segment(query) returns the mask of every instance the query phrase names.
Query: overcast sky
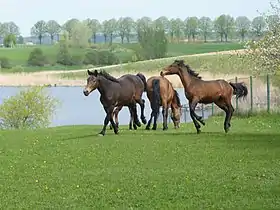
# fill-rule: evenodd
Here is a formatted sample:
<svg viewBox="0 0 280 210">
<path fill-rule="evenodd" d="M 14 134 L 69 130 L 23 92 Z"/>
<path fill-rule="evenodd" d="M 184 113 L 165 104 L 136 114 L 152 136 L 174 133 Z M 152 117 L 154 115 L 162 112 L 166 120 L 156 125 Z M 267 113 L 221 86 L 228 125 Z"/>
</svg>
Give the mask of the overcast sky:
<svg viewBox="0 0 280 210">
<path fill-rule="evenodd" d="M 166 16 L 169 18 L 179 18 L 184 19 L 189 16 L 198 16 L 196 17 L 206 16 L 214 18 L 224 13 L 235 17 L 245 15 L 251 19 L 254 17 L 259 15 L 259 12 L 265 12 L 270 8 L 269 3 L 271 0 L 192 0 L 179 0 L 175 1 L 169 0 L 66 0 L 49 0 L 45 1 L 33 0 L 3 0 L 1 3 L 0 22 L 13 21 L 20 27 L 21 33 L 25 36 L 29 35 L 31 27 L 39 20 L 44 20 L 46 21 L 52 19 L 58 21 L 59 24 L 62 24 L 69 19 L 74 18 L 82 19 L 91 18 L 98 19 L 101 21 L 112 18 L 118 18 L 122 16 L 129 16 L 135 19 L 145 16 L 150 17 L 154 19 L 160 16 Z"/>
</svg>

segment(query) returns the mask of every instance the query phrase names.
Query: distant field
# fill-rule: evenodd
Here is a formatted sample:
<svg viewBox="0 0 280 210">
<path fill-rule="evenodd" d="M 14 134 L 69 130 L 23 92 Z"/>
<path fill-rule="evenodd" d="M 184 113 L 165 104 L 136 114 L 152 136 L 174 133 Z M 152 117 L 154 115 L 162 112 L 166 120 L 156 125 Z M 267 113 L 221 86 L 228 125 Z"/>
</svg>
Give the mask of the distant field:
<svg viewBox="0 0 280 210">
<path fill-rule="evenodd" d="M 248 59 L 240 59 L 237 55 L 227 54 L 217 54 L 215 55 L 188 56 L 181 56 L 180 59 L 184 59 L 186 63 L 188 63 L 192 68 L 198 72 L 206 72 L 213 75 L 220 74 L 241 75 L 245 74 L 246 75 L 252 75 L 254 70 Z M 114 73 L 119 73 L 117 72 L 126 73 L 132 73 L 141 72 L 148 73 L 160 72 L 162 68 L 170 64 L 174 61 L 174 58 L 165 58 L 167 59 L 162 59 L 142 61 L 138 62 L 115 66 L 110 67 L 106 68 L 106 71 Z M 77 72 L 70 72 L 60 73 L 61 78 L 71 78 L 71 79 L 75 78 L 77 79 L 86 77 L 86 71 L 81 71 Z"/>
<path fill-rule="evenodd" d="M 44 70 L 69 69 L 76 69 L 83 68 L 83 66 L 66 66 L 56 65 L 55 63 L 58 51 L 58 45 L 54 46 L 38 46 L 22 48 L 18 48 L 10 49 L 0 48 L 0 57 L 5 57 L 9 59 L 12 66 L 21 66 L 25 72 Z M 170 43 L 168 47 L 168 52 L 167 56 L 189 55 L 192 54 L 211 52 L 221 51 L 228 50 L 242 49 L 244 45 L 237 43 L 204 43 L 190 44 L 186 43 L 176 44 Z M 35 47 L 40 47 L 49 60 L 53 65 L 42 67 L 26 67 L 28 57 L 30 53 Z M 138 44 L 114 44 L 115 52 L 122 64 L 132 60 L 133 55 L 135 54 L 134 50 L 135 50 Z M 69 51 L 74 56 L 83 58 L 84 55 L 88 49 L 76 49 L 70 48 Z M 104 48 L 108 48 L 105 44 L 96 47 Z M 16 69 L 5 70 L 11 72 L 16 71 Z"/>
<path fill-rule="evenodd" d="M 170 124 L 169 131 L 163 132 L 160 125 L 158 131 L 146 131 L 141 128 L 136 131 L 128 131 L 126 126 L 122 126 L 120 133 L 117 137 L 109 129 L 105 137 L 96 137 L 102 126 L 76 126 L 60 127 L 30 131 L 0 131 L 0 148 L 1 161 L 0 168 L 1 174 L 0 185 L 1 209 L 97 209 L 220 209 L 280 209 L 279 191 L 280 187 L 280 146 L 279 115 L 268 115 L 241 119 L 233 116 L 231 131 L 227 134 L 223 133 L 223 123 L 224 117 L 215 117 L 208 119 L 200 135 L 196 134 L 193 124 L 183 124 L 179 130 L 174 130 Z"/>
</svg>

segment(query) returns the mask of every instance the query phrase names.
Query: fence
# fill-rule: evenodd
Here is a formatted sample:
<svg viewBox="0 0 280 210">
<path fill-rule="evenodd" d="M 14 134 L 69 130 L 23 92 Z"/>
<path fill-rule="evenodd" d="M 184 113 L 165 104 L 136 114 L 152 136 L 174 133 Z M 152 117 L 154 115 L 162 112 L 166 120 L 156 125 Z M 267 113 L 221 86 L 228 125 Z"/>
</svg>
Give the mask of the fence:
<svg viewBox="0 0 280 210">
<path fill-rule="evenodd" d="M 252 77 L 254 76 L 240 78 L 236 77 L 226 81 L 231 82 L 244 82 L 248 89 L 248 94 L 246 98 L 237 100 L 235 96 L 232 97 L 232 103 L 235 109 L 235 114 L 240 113 L 250 113 L 262 111 L 271 112 L 276 112 L 280 111 L 280 81 L 278 81 L 276 77 L 272 77 L 269 74 L 264 76 Z M 222 110 L 213 103 L 208 105 L 203 105 L 199 104 L 197 107 L 196 112 L 204 118 L 213 115 L 223 114 L 225 112 Z M 188 104 L 184 104 L 182 110 L 181 122 L 186 122 L 190 121 Z M 162 122 L 162 118 L 160 114 L 159 121 Z M 168 121 L 171 122 L 170 116 Z"/>
</svg>

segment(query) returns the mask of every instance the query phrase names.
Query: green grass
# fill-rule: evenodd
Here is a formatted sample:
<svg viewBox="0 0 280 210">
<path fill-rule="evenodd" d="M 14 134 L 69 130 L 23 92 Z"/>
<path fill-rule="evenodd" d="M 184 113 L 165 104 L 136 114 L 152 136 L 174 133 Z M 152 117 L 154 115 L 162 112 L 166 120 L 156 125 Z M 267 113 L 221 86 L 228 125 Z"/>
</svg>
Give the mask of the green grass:
<svg viewBox="0 0 280 210">
<path fill-rule="evenodd" d="M 248 59 L 241 59 L 236 55 L 226 55 L 219 54 L 221 55 L 214 55 L 192 56 L 183 56 L 179 59 L 184 59 L 186 63 L 187 63 L 194 69 L 198 72 L 205 72 L 213 74 L 211 75 L 222 74 L 239 74 L 252 75 L 254 72 L 253 64 L 252 66 Z M 160 72 L 164 66 L 165 67 L 171 64 L 174 60 L 174 58 L 167 58 L 163 59 L 151 60 L 137 62 L 121 65 L 114 67 L 106 68 L 106 71 L 111 72 L 136 73 L 139 72 Z M 62 73 L 59 75 L 63 78 L 70 78 L 83 79 L 87 77 L 86 70 L 81 72 L 74 72 L 76 73 L 68 72 Z"/>
<path fill-rule="evenodd" d="M 1 209 L 41 209 L 45 208 L 64 209 L 211 209 L 263 209 L 280 209 L 280 166 L 280 146 L 279 115 L 256 116 L 244 119 L 233 117 L 231 131 L 225 135 L 223 131 L 223 117 L 214 117 L 206 121 L 206 125 L 200 135 L 195 134 L 195 130 L 192 124 L 184 124 L 178 131 L 171 128 L 167 132 L 142 130 L 128 131 L 126 126 L 121 129 L 120 133 L 117 137 L 109 129 L 105 137 L 97 137 L 96 133 L 100 131 L 102 126 L 75 126 L 59 127 L 34 131 L 0 131 L 1 178 L 0 183 Z"/>
<path fill-rule="evenodd" d="M 29 55 L 32 50 L 36 47 L 42 48 L 43 52 L 47 57 L 51 64 L 55 63 L 58 51 L 58 45 L 50 46 L 37 46 L 31 47 L 7 49 L 5 48 L 0 48 L 0 57 L 5 57 L 9 59 L 12 66 L 22 66 L 26 72 L 45 70 L 49 69 L 54 70 L 62 67 L 59 65 L 52 65 L 41 68 L 42 67 L 30 67 L 26 66 Z M 182 43 L 178 44 L 170 43 L 168 46 L 168 56 L 186 55 L 193 54 L 210 52 L 215 51 L 232 50 L 239 49 L 243 48 L 243 45 L 238 43 L 199 43 L 195 44 L 191 43 Z M 114 44 L 114 48 L 116 48 L 116 54 L 122 62 L 120 63 L 125 63 L 131 60 L 134 54 L 135 54 L 133 50 L 137 49 L 137 44 Z M 74 48 L 69 48 L 70 53 L 75 56 L 83 56 L 88 49 Z M 74 67 L 65 67 L 61 69 L 76 69 L 83 68 L 83 66 L 76 66 Z M 98 48 L 108 48 L 108 45 L 101 44 L 95 46 Z M 9 72 L 18 71 L 15 69 L 0 70 Z"/>
</svg>

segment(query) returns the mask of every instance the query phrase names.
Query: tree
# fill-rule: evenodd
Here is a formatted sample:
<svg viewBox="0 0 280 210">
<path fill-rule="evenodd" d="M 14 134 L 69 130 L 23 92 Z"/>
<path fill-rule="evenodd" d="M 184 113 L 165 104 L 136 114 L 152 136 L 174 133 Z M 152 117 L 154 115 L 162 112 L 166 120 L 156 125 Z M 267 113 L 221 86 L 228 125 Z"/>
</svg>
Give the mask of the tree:
<svg viewBox="0 0 280 210">
<path fill-rule="evenodd" d="M 2 24 L 3 35 L 6 36 L 10 34 L 14 34 L 12 35 L 18 36 L 20 34 L 19 27 L 13 22 L 6 22 Z"/>
<path fill-rule="evenodd" d="M 249 19 L 245 16 L 240 16 L 236 18 L 236 27 L 237 31 L 241 37 L 242 39 L 243 42 L 245 38 L 245 36 L 248 32 L 251 26 L 251 23 Z"/>
<path fill-rule="evenodd" d="M 189 30 L 190 35 L 192 38 L 194 42 L 195 40 L 195 38 L 198 33 L 198 31 L 199 21 L 197 17 L 191 17 L 187 18 L 187 19 L 186 23 Z"/>
<path fill-rule="evenodd" d="M 138 40 L 141 47 L 140 55 L 137 56 L 141 56 L 137 58 L 140 60 L 145 59 L 153 59 L 158 58 L 165 57 L 167 50 L 167 39 L 165 35 L 165 31 L 161 29 L 161 30 L 154 28 L 152 24 L 142 25 L 140 23 L 141 27 L 138 27 Z"/>
<path fill-rule="evenodd" d="M 53 43 L 54 37 L 54 36 L 59 34 L 61 30 L 61 26 L 54 20 L 49 20 L 46 25 L 46 32 L 50 35 L 52 43 Z"/>
<path fill-rule="evenodd" d="M 91 30 L 94 41 L 95 44 L 96 42 L 96 34 L 100 31 L 101 27 L 101 26 L 100 22 L 96 19 L 87 19 L 86 21 L 88 26 L 90 29 Z"/>
<path fill-rule="evenodd" d="M 132 18 L 128 17 L 124 17 L 126 18 L 120 18 L 117 23 L 117 28 L 118 28 L 117 32 L 118 31 L 121 38 L 122 44 L 125 37 L 126 38 L 128 43 L 130 42 L 130 38 L 133 27 L 134 22 Z"/>
<path fill-rule="evenodd" d="M 215 21 L 215 25 L 214 23 L 216 34 L 217 32 L 220 36 L 221 43 L 223 41 L 223 37 L 224 37 L 226 42 L 228 41 L 228 38 L 229 34 L 233 32 L 234 26 L 234 18 L 228 15 L 222 14 L 224 15 L 220 15 Z"/>
<path fill-rule="evenodd" d="M 212 22 L 210 18 L 208 17 L 201 17 L 199 20 L 199 22 L 198 27 L 200 32 L 204 38 L 204 42 L 207 42 L 207 36 L 211 33 L 212 29 Z"/>
<path fill-rule="evenodd" d="M 154 21 L 154 26 L 159 29 L 163 29 L 165 32 L 169 32 L 170 30 L 170 22 L 168 18 L 164 16 L 162 16 L 158 18 Z"/>
<path fill-rule="evenodd" d="M 273 34 L 277 34 L 277 30 L 279 30 L 280 20 L 279 16 L 277 15 L 269 15 L 268 17 L 267 15 L 266 21 L 268 28 L 269 31 L 273 32 Z"/>
<path fill-rule="evenodd" d="M 102 22 L 102 29 L 101 30 L 103 34 L 105 43 L 107 43 L 107 41 L 109 34 L 109 28 L 110 26 L 108 21 L 106 20 Z"/>
<path fill-rule="evenodd" d="M 137 20 L 135 26 L 137 34 L 138 39 L 138 41 L 140 37 L 142 32 L 146 30 L 151 27 L 152 27 L 152 24 L 153 22 L 151 18 L 145 16 Z"/>
<path fill-rule="evenodd" d="M 117 23 L 116 19 L 113 18 L 113 19 L 108 20 L 108 34 L 110 38 L 110 43 L 111 45 L 113 41 L 113 37 L 114 35 L 117 31 Z"/>
<path fill-rule="evenodd" d="M 42 39 L 45 34 L 46 34 L 47 30 L 47 25 L 45 21 L 43 20 L 41 20 L 36 23 L 35 24 L 31 29 L 31 35 L 38 37 L 40 45 L 42 44 Z"/>
<path fill-rule="evenodd" d="M 266 23 L 264 17 L 262 16 L 257 16 L 259 17 L 255 17 L 252 22 L 252 31 L 256 37 L 257 36 L 259 39 L 262 36 L 266 27 Z"/>
<path fill-rule="evenodd" d="M 88 22 L 81 22 L 79 21 L 74 24 L 71 30 L 72 35 L 70 36 L 72 37 L 70 41 L 72 45 L 72 46 L 77 47 L 87 47 L 89 43 L 89 39 L 91 38 L 92 34 L 92 32 L 87 23 Z"/>
<path fill-rule="evenodd" d="M 75 24 L 79 22 L 79 20 L 77 19 L 73 18 L 69 20 L 63 25 L 63 28 L 68 34 L 69 41 L 72 37 L 72 31 Z"/>
<path fill-rule="evenodd" d="M 16 36 L 13 34 L 9 34 L 5 36 L 4 41 L 4 46 L 10 48 L 14 47 L 16 44 Z"/>
<path fill-rule="evenodd" d="M 179 42 L 182 34 L 183 24 L 182 20 L 178 18 L 176 19 L 171 19 L 170 22 L 170 31 L 171 41 L 174 41 L 174 37 L 176 38 L 177 42 Z"/>
</svg>

